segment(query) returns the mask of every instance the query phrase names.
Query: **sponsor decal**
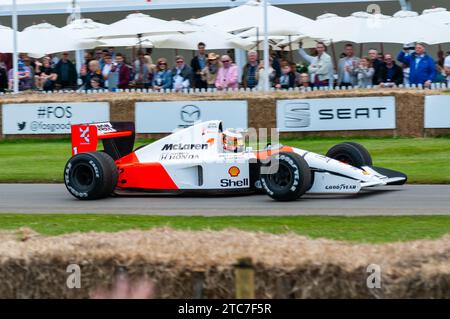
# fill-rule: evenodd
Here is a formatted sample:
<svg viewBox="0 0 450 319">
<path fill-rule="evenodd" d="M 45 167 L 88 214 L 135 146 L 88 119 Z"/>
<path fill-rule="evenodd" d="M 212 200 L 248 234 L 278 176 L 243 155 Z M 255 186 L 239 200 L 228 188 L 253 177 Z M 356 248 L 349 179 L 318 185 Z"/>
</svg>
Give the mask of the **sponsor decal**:
<svg viewBox="0 0 450 319">
<path fill-rule="evenodd" d="M 192 160 L 199 159 L 199 155 L 195 154 L 191 154 L 182 152 L 178 153 L 165 153 L 161 154 L 160 159 L 161 160 Z"/>
<path fill-rule="evenodd" d="M 247 101 L 239 100 L 235 101 L 225 100 L 217 100 L 213 101 L 181 101 L 159 102 L 137 102 L 135 110 L 136 133 L 170 133 L 177 129 L 187 128 L 197 123 L 201 122 L 212 121 L 200 127 L 205 130 L 197 132 L 206 136 L 211 133 L 217 133 L 220 127 L 218 119 L 223 120 L 223 128 L 241 128 L 246 129 L 248 126 L 248 105 Z"/>
<path fill-rule="evenodd" d="M 277 101 L 277 125 L 280 131 L 322 131 L 372 129 L 390 129 L 396 127 L 395 120 L 395 97 L 367 97 L 365 98 L 337 98 L 321 99 L 299 100 L 287 100 Z"/>
<path fill-rule="evenodd" d="M 207 150 L 209 146 L 208 144 L 183 144 L 179 143 L 181 144 L 165 144 L 162 148 L 161 150 L 164 151 L 169 151 L 188 150 Z"/>
<path fill-rule="evenodd" d="M 211 146 L 215 143 L 215 139 L 213 138 L 211 138 L 207 140 L 207 143 Z"/>
<path fill-rule="evenodd" d="M 223 188 L 238 187 L 242 187 L 249 186 L 249 179 L 247 178 L 242 179 L 244 180 L 237 180 L 225 179 L 221 179 L 220 184 L 221 182 L 220 186 Z"/>
<path fill-rule="evenodd" d="M 80 134 L 80 145 L 83 145 L 90 144 L 90 126 L 84 126 L 86 127 L 81 127 L 79 128 Z"/>
<path fill-rule="evenodd" d="M 326 108 L 318 110 L 318 120 L 322 121 L 325 120 L 357 120 L 362 118 L 369 119 L 382 119 L 383 117 L 384 111 L 388 111 L 386 107 L 371 107 L 349 108 L 344 107 L 340 108 Z M 285 112 L 285 127 L 290 128 L 306 128 L 311 126 L 311 119 L 310 106 L 305 103 L 300 103 L 299 107 L 290 105 Z"/>
<path fill-rule="evenodd" d="M 217 156 L 221 158 L 232 159 L 238 159 L 242 158 L 241 156 L 234 153 L 220 153 L 216 155 L 219 155 Z"/>
<path fill-rule="evenodd" d="M 353 119 L 359 119 L 363 118 L 370 119 L 372 118 L 381 119 L 384 111 L 388 109 L 385 107 L 366 107 L 351 109 L 353 108 L 343 108 L 331 109 L 323 109 L 319 110 L 319 116 L 320 114 L 319 120 L 328 120 L 339 119 L 343 120 L 348 119 L 348 120 Z"/>
<path fill-rule="evenodd" d="M 232 177 L 238 177 L 240 173 L 240 169 L 238 167 L 234 166 L 232 166 L 228 171 L 229 175 Z"/>
<path fill-rule="evenodd" d="M 214 130 L 218 129 L 218 124 L 216 123 L 209 123 L 207 127 L 209 129 L 216 129 Z"/>
<path fill-rule="evenodd" d="M 96 178 L 100 178 L 99 168 L 97 167 L 96 163 L 91 160 L 89 162 L 93 168 L 95 173 Z"/>
<path fill-rule="evenodd" d="M 327 190 L 356 190 L 358 186 L 354 185 L 338 184 L 340 185 L 326 185 L 325 188 Z"/>
<path fill-rule="evenodd" d="M 97 128 L 98 132 L 103 133 L 109 133 L 118 132 L 112 127 L 111 123 L 105 122 L 107 123 L 99 123 L 95 124 Z"/>
<path fill-rule="evenodd" d="M 290 128 L 300 128 L 309 127 L 311 122 L 310 105 L 307 103 L 290 103 L 286 105 L 285 114 L 285 127 Z"/>
<path fill-rule="evenodd" d="M 180 114 L 181 118 L 182 121 L 191 125 L 200 120 L 201 116 L 201 112 L 199 107 L 195 105 L 186 105 L 181 108 Z"/>
</svg>

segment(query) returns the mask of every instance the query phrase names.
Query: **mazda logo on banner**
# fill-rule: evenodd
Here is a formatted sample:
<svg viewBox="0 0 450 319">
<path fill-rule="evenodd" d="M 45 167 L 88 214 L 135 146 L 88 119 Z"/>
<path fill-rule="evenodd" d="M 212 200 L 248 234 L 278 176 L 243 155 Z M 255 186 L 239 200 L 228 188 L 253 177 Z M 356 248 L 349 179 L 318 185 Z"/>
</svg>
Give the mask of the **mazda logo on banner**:
<svg viewBox="0 0 450 319">
<path fill-rule="evenodd" d="M 360 98 L 331 98 L 315 99 L 281 100 L 277 101 L 277 127 L 280 132 L 311 131 L 332 131 L 363 130 L 396 129 L 396 118 L 395 97 L 362 97 Z"/>
<path fill-rule="evenodd" d="M 186 105 L 181 108 L 181 120 L 186 123 L 193 124 L 196 122 L 200 121 L 201 117 L 201 112 L 200 108 L 195 105 Z"/>
<path fill-rule="evenodd" d="M 201 121 L 222 120 L 224 124 L 224 128 L 239 128 L 246 129 L 248 126 L 248 103 L 244 100 L 235 100 L 231 101 L 227 100 L 201 101 L 188 101 L 136 102 L 135 112 L 136 133 L 170 133 L 177 129 L 188 127 L 193 125 Z"/>
</svg>

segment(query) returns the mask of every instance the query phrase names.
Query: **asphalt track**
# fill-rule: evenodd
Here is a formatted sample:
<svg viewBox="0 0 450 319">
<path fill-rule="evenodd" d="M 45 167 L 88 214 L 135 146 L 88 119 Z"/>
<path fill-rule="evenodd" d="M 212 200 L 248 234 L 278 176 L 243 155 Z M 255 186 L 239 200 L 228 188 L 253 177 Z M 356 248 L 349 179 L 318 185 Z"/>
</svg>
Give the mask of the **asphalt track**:
<svg viewBox="0 0 450 319">
<path fill-rule="evenodd" d="M 78 201 L 70 195 L 62 184 L 0 184 L 0 213 L 92 213 L 166 215 L 203 215 L 207 216 L 242 215 L 332 215 L 349 216 L 392 215 L 450 215 L 450 185 L 412 185 L 375 188 L 356 195 L 307 195 L 295 202 L 275 202 L 265 195 L 231 196 L 186 196 L 172 195 L 122 196 L 94 201 Z"/>
</svg>

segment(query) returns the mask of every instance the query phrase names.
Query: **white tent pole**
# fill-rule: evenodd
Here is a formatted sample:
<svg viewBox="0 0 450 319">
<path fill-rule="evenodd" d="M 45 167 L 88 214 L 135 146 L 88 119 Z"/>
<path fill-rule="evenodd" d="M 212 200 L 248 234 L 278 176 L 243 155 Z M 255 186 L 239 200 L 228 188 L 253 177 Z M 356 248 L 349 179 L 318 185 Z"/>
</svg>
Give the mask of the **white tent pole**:
<svg viewBox="0 0 450 319">
<path fill-rule="evenodd" d="M 18 24 L 17 5 L 16 0 L 12 0 L 13 10 L 12 15 L 13 37 L 13 92 L 18 94 L 19 90 L 18 67 L 18 38 Z"/>
<path fill-rule="evenodd" d="M 264 80 L 264 92 L 268 92 L 270 88 L 269 77 L 269 51 L 268 30 L 268 5 L 267 0 L 264 0 Z"/>
<path fill-rule="evenodd" d="M 401 8 L 403 9 L 401 10 L 410 10 L 410 11 L 412 10 L 412 6 L 411 5 L 410 0 L 399 0 Z"/>
<path fill-rule="evenodd" d="M 71 12 L 69 17 L 67 20 L 67 26 L 76 20 L 82 19 L 81 18 L 81 12 L 77 6 L 77 0 L 72 0 L 72 12 Z M 75 62 L 77 70 L 77 72 L 80 72 L 82 65 L 83 67 L 84 59 L 84 50 L 76 50 L 75 53 Z M 82 81 L 80 77 L 77 78 L 78 85 L 81 85 L 83 81 Z"/>
<path fill-rule="evenodd" d="M 84 62 L 84 55 L 85 51 L 83 50 L 76 50 L 75 52 L 76 64 L 77 72 L 79 73 L 81 69 Z M 82 82 L 81 78 L 78 78 L 77 81 L 80 86 L 82 83 Z"/>
<path fill-rule="evenodd" d="M 69 22 L 66 24 L 69 24 L 76 20 L 82 19 L 81 18 L 81 12 L 77 6 L 77 0 L 72 0 L 72 10 L 67 22 Z M 79 73 L 81 69 L 84 62 L 84 55 L 85 51 L 83 50 L 76 50 L 75 53 L 76 69 Z M 78 78 L 77 81 L 80 86 L 82 82 L 81 78 Z"/>
<path fill-rule="evenodd" d="M 235 51 L 235 63 L 238 67 L 238 78 L 240 82 L 240 80 L 242 76 L 242 70 L 245 65 L 246 61 L 245 59 L 246 53 L 246 51 L 240 48 L 236 48 Z"/>
</svg>

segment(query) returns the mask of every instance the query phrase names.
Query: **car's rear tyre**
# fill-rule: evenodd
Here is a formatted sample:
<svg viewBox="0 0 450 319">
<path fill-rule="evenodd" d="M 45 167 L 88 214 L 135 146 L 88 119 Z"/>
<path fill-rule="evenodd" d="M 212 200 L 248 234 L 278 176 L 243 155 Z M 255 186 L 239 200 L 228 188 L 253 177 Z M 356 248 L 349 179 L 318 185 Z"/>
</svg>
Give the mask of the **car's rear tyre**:
<svg viewBox="0 0 450 319">
<path fill-rule="evenodd" d="M 69 192 L 75 197 L 82 200 L 88 200 L 104 198 L 110 196 L 113 192 L 117 183 L 118 177 L 118 172 L 117 167 L 112 157 L 104 152 L 92 152 L 88 153 L 83 153 L 73 156 L 66 164 L 64 172 L 64 178 L 65 184 Z"/>
<path fill-rule="evenodd" d="M 373 164 L 372 158 L 369 152 L 365 147 L 360 144 L 352 142 L 346 142 L 334 146 L 327 152 L 326 156 L 333 159 L 337 160 L 355 167 L 372 166 Z"/>
<path fill-rule="evenodd" d="M 263 171 L 261 173 L 261 183 L 266 193 L 275 200 L 280 201 L 294 201 L 301 197 L 311 186 L 311 171 L 305 159 L 296 153 L 285 153 L 283 152 L 272 156 L 271 161 L 262 167 Z"/>
</svg>

